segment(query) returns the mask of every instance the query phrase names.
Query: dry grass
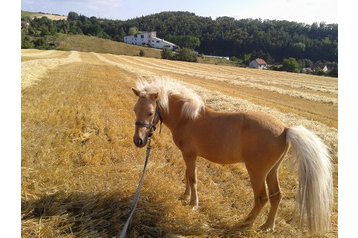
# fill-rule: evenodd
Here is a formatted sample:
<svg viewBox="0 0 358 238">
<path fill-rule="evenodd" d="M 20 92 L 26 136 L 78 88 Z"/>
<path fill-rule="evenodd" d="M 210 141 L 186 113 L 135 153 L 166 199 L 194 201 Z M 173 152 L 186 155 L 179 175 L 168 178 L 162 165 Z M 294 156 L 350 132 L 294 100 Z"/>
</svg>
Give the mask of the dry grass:
<svg viewBox="0 0 358 238">
<path fill-rule="evenodd" d="M 136 99 L 130 89 L 139 76 L 160 76 L 173 78 L 194 87 L 203 97 L 208 105 L 219 110 L 263 110 L 277 116 L 289 125 L 302 124 L 320 135 L 330 145 L 334 163 L 335 206 L 332 215 L 332 232 L 325 237 L 337 237 L 338 207 L 337 164 L 337 129 L 335 125 L 337 104 L 290 95 L 289 88 L 319 97 L 337 99 L 337 82 L 333 79 L 212 65 L 186 63 L 135 57 L 73 52 L 65 56 L 56 51 L 44 52 L 23 49 L 22 79 L 29 82 L 22 85 L 22 237 L 112 237 L 117 235 L 127 216 L 131 202 L 142 168 L 145 151 L 134 147 L 132 142 L 134 115 L 132 109 Z M 295 173 L 284 163 L 280 173 L 281 186 L 284 194 L 278 213 L 276 231 L 270 233 L 258 232 L 254 229 L 241 234 L 233 228 L 250 210 L 252 203 L 252 193 L 246 170 L 242 164 L 221 166 L 199 158 L 198 166 L 200 211 L 192 211 L 186 202 L 178 199 L 183 191 L 184 164 L 180 152 L 173 143 L 168 129 L 164 128 L 161 135 L 155 134 L 153 141 L 153 150 L 140 201 L 129 229 L 129 236 L 164 237 L 303 237 L 308 235 L 299 228 L 294 206 L 297 183 Z M 277 89 L 284 88 L 283 93 L 273 92 L 264 88 L 257 89 L 251 84 L 268 85 Z M 268 211 L 267 205 L 253 228 L 263 223 Z M 235 79 L 240 85 L 232 84 Z M 251 85 L 245 87 L 246 80 Z"/>
</svg>

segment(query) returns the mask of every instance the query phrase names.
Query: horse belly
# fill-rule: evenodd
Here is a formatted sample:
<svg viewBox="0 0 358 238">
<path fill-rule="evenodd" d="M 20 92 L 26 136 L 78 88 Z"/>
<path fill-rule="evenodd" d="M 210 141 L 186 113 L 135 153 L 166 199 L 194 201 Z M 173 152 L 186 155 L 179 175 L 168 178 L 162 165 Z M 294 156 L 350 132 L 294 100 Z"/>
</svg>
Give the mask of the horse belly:
<svg viewBox="0 0 358 238">
<path fill-rule="evenodd" d="M 231 141 L 231 143 L 227 143 L 226 141 L 222 140 L 216 140 L 215 142 L 203 143 L 202 142 L 200 147 L 199 145 L 198 151 L 198 155 L 212 162 L 223 164 L 230 164 L 234 163 L 243 162 L 243 158 L 241 155 L 241 151 L 240 146 L 238 142 Z"/>
<path fill-rule="evenodd" d="M 244 162 L 243 158 L 239 156 L 233 156 L 221 155 L 213 156 L 212 154 L 210 155 L 199 155 L 202 157 L 212 162 L 222 164 L 231 164 L 240 162 Z"/>
</svg>

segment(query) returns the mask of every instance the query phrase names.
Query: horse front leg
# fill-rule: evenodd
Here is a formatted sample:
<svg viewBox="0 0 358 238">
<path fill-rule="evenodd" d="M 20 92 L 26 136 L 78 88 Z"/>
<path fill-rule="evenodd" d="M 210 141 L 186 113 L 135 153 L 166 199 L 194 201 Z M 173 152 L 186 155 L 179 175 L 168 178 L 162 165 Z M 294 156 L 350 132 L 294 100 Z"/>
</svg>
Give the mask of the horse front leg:
<svg viewBox="0 0 358 238">
<path fill-rule="evenodd" d="M 191 190 L 189 182 L 187 169 L 186 168 L 185 175 L 183 181 L 184 182 L 186 187 L 185 186 L 185 190 L 184 192 L 180 197 L 180 199 L 185 200 L 187 200 L 191 195 Z"/>
<path fill-rule="evenodd" d="M 184 196 L 189 197 L 190 197 L 191 193 L 191 189 L 188 176 L 188 172 L 186 168 L 185 175 L 185 182 L 186 186 L 184 194 Z"/>
<path fill-rule="evenodd" d="M 183 155 L 186 166 L 186 180 L 187 184 L 186 185 L 186 189 L 184 194 L 190 195 L 190 205 L 193 206 L 193 209 L 198 209 L 198 204 L 199 202 L 197 192 L 197 177 L 196 160 L 196 156 L 193 156 Z"/>
</svg>

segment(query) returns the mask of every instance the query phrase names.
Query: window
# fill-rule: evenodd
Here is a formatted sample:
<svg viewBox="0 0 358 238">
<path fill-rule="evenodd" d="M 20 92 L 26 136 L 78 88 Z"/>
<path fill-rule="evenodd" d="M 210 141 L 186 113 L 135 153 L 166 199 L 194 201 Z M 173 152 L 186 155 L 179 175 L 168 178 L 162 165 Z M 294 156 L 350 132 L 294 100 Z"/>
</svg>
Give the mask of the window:
<svg viewBox="0 0 358 238">
<path fill-rule="evenodd" d="M 156 43 L 160 43 L 159 39 L 158 41 L 157 39 Z"/>
<path fill-rule="evenodd" d="M 141 35 L 141 38 L 144 38 L 144 35 Z"/>
</svg>

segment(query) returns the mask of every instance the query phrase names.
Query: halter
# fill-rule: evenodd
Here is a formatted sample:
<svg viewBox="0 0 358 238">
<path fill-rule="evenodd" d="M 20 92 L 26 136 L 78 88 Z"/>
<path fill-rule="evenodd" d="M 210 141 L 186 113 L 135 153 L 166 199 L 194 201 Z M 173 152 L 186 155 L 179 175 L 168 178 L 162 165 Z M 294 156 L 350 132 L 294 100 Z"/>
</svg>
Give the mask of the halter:
<svg viewBox="0 0 358 238">
<path fill-rule="evenodd" d="M 155 114 L 153 118 L 151 123 L 145 123 L 140 121 L 136 121 L 135 124 L 136 126 L 140 128 L 144 127 L 148 129 L 149 131 L 148 137 L 151 137 L 153 133 L 156 129 L 156 123 L 157 125 L 158 121 L 154 124 L 154 121 L 157 119 L 159 119 L 160 123 L 160 129 L 159 133 L 161 133 L 162 123 L 163 123 L 161 114 L 159 109 L 159 105 L 157 101 L 156 103 L 156 107 Z"/>
</svg>

